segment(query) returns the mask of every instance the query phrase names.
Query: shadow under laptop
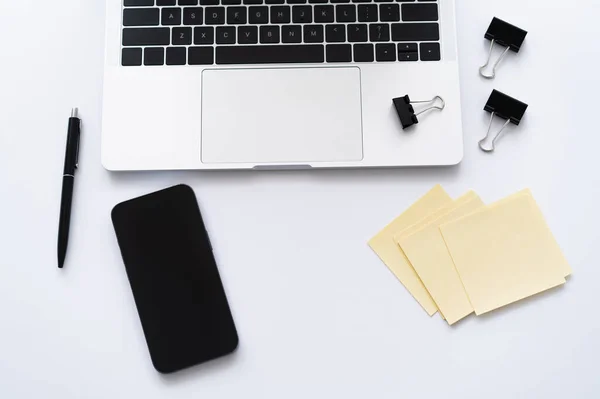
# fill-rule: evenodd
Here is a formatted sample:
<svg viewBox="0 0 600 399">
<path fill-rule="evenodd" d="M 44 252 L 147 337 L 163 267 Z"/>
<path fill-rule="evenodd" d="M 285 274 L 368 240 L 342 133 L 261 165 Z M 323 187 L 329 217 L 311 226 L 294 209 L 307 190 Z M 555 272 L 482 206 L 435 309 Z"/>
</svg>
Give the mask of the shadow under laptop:
<svg viewBox="0 0 600 399">
<path fill-rule="evenodd" d="M 317 182 L 344 182 L 355 181 L 363 183 L 408 182 L 421 182 L 428 180 L 439 182 L 449 181 L 459 176 L 463 164 L 452 166 L 412 167 L 369 168 L 319 169 L 285 169 L 255 170 L 251 169 L 245 170 L 204 170 L 160 171 L 108 172 L 111 180 L 118 184 L 165 181 L 169 184 L 175 184 L 181 182 L 192 182 L 199 180 L 206 182 L 218 181 L 220 183 L 234 183 L 240 180 L 256 180 L 261 181 L 272 180 L 276 181 L 283 178 L 288 180 L 299 179 L 304 181 L 308 179 Z"/>
</svg>

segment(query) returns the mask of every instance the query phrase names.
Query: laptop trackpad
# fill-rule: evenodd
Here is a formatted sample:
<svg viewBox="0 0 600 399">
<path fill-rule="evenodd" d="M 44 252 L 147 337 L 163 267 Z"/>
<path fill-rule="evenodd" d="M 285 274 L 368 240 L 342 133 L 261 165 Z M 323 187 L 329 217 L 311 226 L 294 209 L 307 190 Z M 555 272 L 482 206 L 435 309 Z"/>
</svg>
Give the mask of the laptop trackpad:
<svg viewBox="0 0 600 399">
<path fill-rule="evenodd" d="M 357 67 L 342 68 L 296 68 L 205 70 L 202 76 L 202 163 L 304 164 L 312 162 L 337 162 L 360 161 L 363 156 L 360 73 Z"/>
</svg>

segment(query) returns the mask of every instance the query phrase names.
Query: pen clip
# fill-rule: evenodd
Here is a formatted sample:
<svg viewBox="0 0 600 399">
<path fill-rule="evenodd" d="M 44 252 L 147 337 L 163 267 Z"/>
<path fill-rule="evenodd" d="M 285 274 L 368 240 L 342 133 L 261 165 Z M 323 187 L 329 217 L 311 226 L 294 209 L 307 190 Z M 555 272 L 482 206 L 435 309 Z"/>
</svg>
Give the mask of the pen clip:
<svg viewBox="0 0 600 399">
<path fill-rule="evenodd" d="M 75 158 L 75 162 L 74 166 L 77 170 L 78 169 L 79 155 L 80 143 L 80 139 L 78 139 L 77 142 Z"/>
</svg>

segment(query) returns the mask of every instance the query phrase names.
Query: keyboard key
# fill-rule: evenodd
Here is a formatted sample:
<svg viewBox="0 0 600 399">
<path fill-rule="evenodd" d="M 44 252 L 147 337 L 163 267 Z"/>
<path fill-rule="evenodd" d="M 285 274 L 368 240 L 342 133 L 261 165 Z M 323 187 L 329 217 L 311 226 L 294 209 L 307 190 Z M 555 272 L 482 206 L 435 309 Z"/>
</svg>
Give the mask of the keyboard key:
<svg viewBox="0 0 600 399">
<path fill-rule="evenodd" d="M 326 62 L 352 62 L 352 49 L 350 44 L 331 44 L 326 46 Z"/>
<path fill-rule="evenodd" d="M 439 24 L 435 23 L 394 23 L 392 26 L 392 41 L 439 41 L 440 37 L 439 32 Z"/>
<path fill-rule="evenodd" d="M 194 29 L 194 44 L 199 45 L 212 45 L 214 42 L 214 27 L 198 27 Z"/>
<path fill-rule="evenodd" d="M 324 40 L 324 32 L 323 25 L 304 25 L 304 43 L 322 43 Z"/>
<path fill-rule="evenodd" d="M 221 0 L 221 4 L 224 5 L 239 5 L 241 4 L 241 0 Z"/>
<path fill-rule="evenodd" d="M 312 23 L 312 6 L 292 6 L 292 21 L 295 23 Z"/>
<path fill-rule="evenodd" d="M 283 0 L 265 0 L 265 4 L 283 4 L 286 2 Z"/>
<path fill-rule="evenodd" d="M 334 22 L 334 7 L 330 5 L 316 5 L 314 8 L 314 21 L 321 23 Z"/>
<path fill-rule="evenodd" d="M 336 22 L 356 22 L 356 7 L 353 5 L 336 5 Z"/>
<path fill-rule="evenodd" d="M 279 26 L 260 26 L 260 43 L 280 43 L 280 31 Z"/>
<path fill-rule="evenodd" d="M 343 25 L 326 25 L 326 41 L 329 42 L 345 42 L 345 26 Z"/>
<path fill-rule="evenodd" d="M 350 0 L 330 0 L 330 2 L 335 4 L 338 3 L 350 3 Z"/>
<path fill-rule="evenodd" d="M 373 0 L 352 0 L 353 3 L 368 3 L 372 1 Z"/>
<path fill-rule="evenodd" d="M 380 4 L 380 20 L 383 22 L 393 22 L 400 21 L 400 10 L 399 5 L 395 4 Z"/>
<path fill-rule="evenodd" d="M 149 66 L 156 66 L 164 64 L 164 48 L 147 47 L 144 51 L 144 65 Z"/>
<path fill-rule="evenodd" d="M 217 27 L 216 32 L 216 44 L 236 44 L 236 28 L 232 26 L 228 26 L 226 27 Z"/>
<path fill-rule="evenodd" d="M 186 55 L 187 51 L 185 47 L 169 47 L 166 51 L 166 65 L 185 65 L 187 60 L 186 61 L 187 56 Z"/>
<path fill-rule="evenodd" d="M 192 44 L 192 27 L 177 27 L 172 29 L 172 45 L 188 45 Z"/>
<path fill-rule="evenodd" d="M 402 17 L 403 21 L 437 21 L 439 17 L 438 16 L 438 4 L 402 4 Z"/>
<path fill-rule="evenodd" d="M 158 8 L 139 8 L 137 9 L 124 9 L 123 14 L 123 26 L 150 26 L 159 25 L 160 17 Z"/>
<path fill-rule="evenodd" d="M 367 42 L 368 33 L 367 24 L 349 24 L 347 30 L 348 28 L 348 42 Z"/>
<path fill-rule="evenodd" d="M 257 7 L 249 7 L 249 23 L 252 24 L 264 24 L 268 23 L 268 11 L 269 13 L 268 7 L 264 6 L 261 6 Z"/>
<path fill-rule="evenodd" d="M 246 7 L 228 7 L 227 10 L 227 23 L 230 24 L 246 24 L 247 20 L 247 18 L 246 11 L 247 11 Z"/>
<path fill-rule="evenodd" d="M 421 43 L 420 46 L 421 61 L 441 61 L 441 52 L 439 43 Z"/>
<path fill-rule="evenodd" d="M 138 66 L 142 65 L 142 48 L 124 48 L 122 51 L 121 66 Z"/>
<path fill-rule="evenodd" d="M 248 46 L 225 46 L 216 48 L 216 64 L 259 64 L 282 63 L 320 63 L 324 62 L 324 46 L 319 44 L 315 45 L 289 45 L 283 46 L 279 45 L 263 46 L 258 45 Z"/>
<path fill-rule="evenodd" d="M 398 55 L 398 61 L 418 61 L 418 52 L 399 52 Z"/>
<path fill-rule="evenodd" d="M 197 5 L 198 5 L 198 0 L 178 0 L 178 5 L 182 6 Z"/>
<path fill-rule="evenodd" d="M 239 26 L 238 29 L 238 44 L 254 44 L 258 43 L 258 28 L 255 26 Z"/>
<path fill-rule="evenodd" d="M 184 8 L 183 15 L 183 25 L 203 25 L 203 9 L 199 7 L 194 8 Z"/>
<path fill-rule="evenodd" d="M 188 65 L 212 65 L 214 62 L 214 54 L 213 47 L 190 47 L 188 50 Z"/>
<path fill-rule="evenodd" d="M 418 47 L 417 43 L 402 43 L 398 44 L 398 51 L 401 52 L 416 52 L 418 51 Z"/>
<path fill-rule="evenodd" d="M 176 5 L 176 0 L 157 0 L 156 3 L 157 6 L 172 6 Z"/>
<path fill-rule="evenodd" d="M 127 7 L 131 7 L 150 6 L 154 6 L 154 0 L 124 0 L 124 6 Z"/>
<path fill-rule="evenodd" d="M 290 23 L 291 19 L 291 12 L 289 6 L 274 6 L 270 8 L 271 14 L 271 23 L 282 23 L 280 24 Z"/>
<path fill-rule="evenodd" d="M 123 33 L 122 42 L 123 46 L 141 46 L 164 45 L 169 45 L 171 37 L 170 30 L 169 28 L 124 28 Z"/>
<path fill-rule="evenodd" d="M 181 8 L 163 8 L 162 10 L 161 25 L 180 25 L 182 21 L 182 15 Z"/>
<path fill-rule="evenodd" d="M 328 0 L 309 0 L 307 1 L 311 4 L 323 4 L 328 2 Z"/>
<path fill-rule="evenodd" d="M 258 5 L 263 4 L 263 0 L 243 0 L 243 4 L 248 5 Z"/>
<path fill-rule="evenodd" d="M 286 0 L 287 4 L 303 4 L 307 3 L 307 0 Z"/>
<path fill-rule="evenodd" d="M 374 62 L 374 49 L 373 44 L 356 44 L 353 46 L 354 54 L 354 62 Z"/>
<path fill-rule="evenodd" d="M 358 5 L 358 22 L 378 22 L 378 12 L 377 5 L 373 4 L 368 5 Z"/>
<path fill-rule="evenodd" d="M 219 5 L 219 0 L 200 0 L 200 5 Z"/>
<path fill-rule="evenodd" d="M 282 43 L 301 43 L 302 39 L 302 35 L 301 26 L 297 25 L 282 26 Z"/>
<path fill-rule="evenodd" d="M 389 43 L 391 44 L 376 44 L 375 48 L 376 58 L 377 61 L 396 61 L 396 45 Z"/>
<path fill-rule="evenodd" d="M 205 23 L 208 25 L 219 25 L 225 23 L 225 7 L 207 7 L 205 10 Z"/>
<path fill-rule="evenodd" d="M 390 31 L 389 24 L 369 24 L 369 33 L 370 41 L 374 42 L 389 41 L 390 39 Z"/>
</svg>

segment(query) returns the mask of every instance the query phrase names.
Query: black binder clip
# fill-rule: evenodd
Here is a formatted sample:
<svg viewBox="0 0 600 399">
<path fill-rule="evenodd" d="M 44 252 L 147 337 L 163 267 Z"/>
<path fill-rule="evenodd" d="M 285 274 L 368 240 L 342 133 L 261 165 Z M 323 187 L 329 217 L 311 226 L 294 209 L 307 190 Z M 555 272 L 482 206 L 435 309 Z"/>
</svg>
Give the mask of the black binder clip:
<svg viewBox="0 0 600 399">
<path fill-rule="evenodd" d="M 393 99 L 393 103 L 403 128 L 403 130 L 415 124 L 419 123 L 418 116 L 428 111 L 436 109 L 442 111 L 445 107 L 445 101 L 439 96 L 435 96 L 432 100 L 420 101 L 411 101 L 409 95 L 404 95 L 406 96 Z M 416 113 L 412 104 L 421 104 L 423 103 L 431 103 L 431 106 Z M 438 105 L 435 103 L 437 102 L 441 103 Z"/>
<path fill-rule="evenodd" d="M 486 39 L 491 40 L 491 44 L 487 61 L 480 69 L 481 76 L 488 79 L 495 79 L 496 69 L 510 49 L 518 54 L 528 32 L 504 21 L 494 17 L 485 35 Z M 504 51 L 493 66 L 491 75 L 485 74 L 485 70 L 490 63 L 495 44 L 506 47 Z"/>
<path fill-rule="evenodd" d="M 485 138 L 479 141 L 479 148 L 485 152 L 493 152 L 497 141 L 501 136 L 501 134 L 506 127 L 511 122 L 518 126 L 527 109 L 528 105 L 505 94 L 494 89 L 484 108 L 484 110 L 491 113 L 491 116 L 488 129 Z M 506 121 L 499 131 L 494 136 L 491 142 L 491 147 L 484 146 L 489 138 L 493 121 L 495 115 L 502 119 L 506 119 Z"/>
</svg>

